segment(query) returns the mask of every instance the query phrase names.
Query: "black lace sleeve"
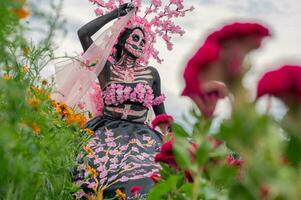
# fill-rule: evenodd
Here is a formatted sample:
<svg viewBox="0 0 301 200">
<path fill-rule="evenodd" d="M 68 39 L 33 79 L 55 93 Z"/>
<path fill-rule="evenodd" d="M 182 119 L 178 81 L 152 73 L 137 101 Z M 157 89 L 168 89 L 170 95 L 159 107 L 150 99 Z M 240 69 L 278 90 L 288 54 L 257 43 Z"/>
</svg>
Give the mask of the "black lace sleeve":
<svg viewBox="0 0 301 200">
<path fill-rule="evenodd" d="M 115 10 L 105 15 L 99 17 L 91 21 L 80 28 L 77 33 L 83 49 L 85 51 L 88 49 L 93 42 L 92 38 L 90 37 L 93 35 L 106 24 L 114 19 L 118 17 L 118 11 L 115 11 Z"/>
</svg>

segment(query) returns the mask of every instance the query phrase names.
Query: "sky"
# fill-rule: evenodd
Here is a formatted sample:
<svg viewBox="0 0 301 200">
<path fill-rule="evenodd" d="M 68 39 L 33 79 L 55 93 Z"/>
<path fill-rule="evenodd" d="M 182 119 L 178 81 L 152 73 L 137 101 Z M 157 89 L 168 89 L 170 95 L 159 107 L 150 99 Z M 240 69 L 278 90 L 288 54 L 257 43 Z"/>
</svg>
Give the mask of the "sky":
<svg viewBox="0 0 301 200">
<path fill-rule="evenodd" d="M 180 96 L 183 85 L 182 73 L 186 62 L 193 53 L 199 48 L 203 41 L 210 32 L 219 29 L 222 25 L 236 21 L 255 22 L 261 22 L 272 30 L 272 38 L 265 40 L 261 48 L 252 53 L 249 58 L 253 67 L 248 73 L 244 81 L 244 85 L 250 90 L 250 98 L 254 97 L 257 81 L 263 73 L 269 69 L 277 67 L 282 63 L 291 64 L 297 64 L 301 57 L 301 47 L 300 43 L 301 27 L 301 1 L 297 0 L 286 0 L 284 1 L 276 0 L 184 0 L 185 4 L 189 8 L 192 4 L 196 9 L 192 12 L 188 13 L 186 17 L 175 21 L 183 27 L 186 33 L 184 36 L 174 38 L 174 51 L 167 51 L 163 42 L 156 44 L 164 61 L 161 65 L 151 61 L 150 65 L 155 66 L 160 72 L 162 92 L 166 94 L 167 98 L 165 106 L 168 113 L 172 114 L 177 119 L 181 119 L 182 115 L 188 112 L 192 104 L 187 98 Z M 57 37 L 56 43 L 57 43 L 56 55 L 68 54 L 73 55 L 82 51 L 80 43 L 77 37 L 77 30 L 83 25 L 96 17 L 94 13 L 94 8 L 88 0 L 65 0 L 62 15 L 67 21 L 65 25 L 69 33 Z M 227 101 L 219 103 L 216 113 L 221 116 L 225 116 L 229 114 Z"/>
</svg>

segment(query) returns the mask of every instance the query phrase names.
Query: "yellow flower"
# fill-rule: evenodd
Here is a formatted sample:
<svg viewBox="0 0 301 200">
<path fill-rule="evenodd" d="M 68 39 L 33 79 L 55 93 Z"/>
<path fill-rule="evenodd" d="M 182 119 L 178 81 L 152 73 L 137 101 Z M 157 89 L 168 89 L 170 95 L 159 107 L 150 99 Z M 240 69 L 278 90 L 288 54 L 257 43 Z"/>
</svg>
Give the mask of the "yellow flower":
<svg viewBox="0 0 301 200">
<path fill-rule="evenodd" d="M 94 131 L 90 130 L 92 129 L 86 128 L 84 130 L 87 134 L 92 135 L 94 134 Z"/>
<path fill-rule="evenodd" d="M 40 100 L 35 98 L 32 98 L 28 100 L 27 103 L 32 106 L 36 106 L 35 107 L 39 105 L 40 104 Z"/>
<path fill-rule="evenodd" d="M 16 15 L 19 19 L 23 19 L 29 16 L 30 14 L 30 13 L 27 9 L 23 8 L 18 9 L 14 10 L 14 11 Z"/>
<path fill-rule="evenodd" d="M 33 125 L 31 126 L 34 133 L 39 134 L 41 132 L 41 128 L 39 128 L 35 122 L 31 124 Z"/>
<path fill-rule="evenodd" d="M 29 50 L 29 48 L 28 47 L 24 47 L 22 48 L 23 54 L 24 56 L 28 56 Z"/>
<path fill-rule="evenodd" d="M 126 194 L 119 189 L 117 189 L 116 191 L 115 189 L 116 196 L 118 199 L 119 200 L 126 200 Z"/>
<path fill-rule="evenodd" d="M 8 80 L 12 79 L 12 76 L 8 74 L 4 74 L 3 77 L 3 79 Z"/>
</svg>

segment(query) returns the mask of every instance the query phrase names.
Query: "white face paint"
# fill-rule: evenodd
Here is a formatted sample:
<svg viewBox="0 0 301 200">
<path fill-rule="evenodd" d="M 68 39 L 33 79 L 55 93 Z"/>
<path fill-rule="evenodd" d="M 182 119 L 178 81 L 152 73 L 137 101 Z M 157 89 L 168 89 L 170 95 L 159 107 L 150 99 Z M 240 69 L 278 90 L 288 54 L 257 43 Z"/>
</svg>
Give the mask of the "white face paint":
<svg viewBox="0 0 301 200">
<path fill-rule="evenodd" d="M 143 54 L 145 43 L 145 38 L 142 31 L 139 29 L 134 29 L 134 30 L 129 36 L 126 41 L 125 45 L 125 49 L 132 55 L 137 58 L 140 58 Z"/>
</svg>

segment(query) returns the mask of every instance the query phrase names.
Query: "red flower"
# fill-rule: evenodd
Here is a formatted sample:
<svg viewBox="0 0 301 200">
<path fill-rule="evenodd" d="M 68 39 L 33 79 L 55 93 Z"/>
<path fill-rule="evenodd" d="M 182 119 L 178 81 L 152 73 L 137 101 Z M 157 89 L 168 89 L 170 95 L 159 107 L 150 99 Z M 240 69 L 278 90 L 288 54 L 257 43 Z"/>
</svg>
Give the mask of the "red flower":
<svg viewBox="0 0 301 200">
<path fill-rule="evenodd" d="M 191 171 L 185 170 L 184 173 L 186 178 L 188 182 L 193 182 L 193 178 L 190 172 Z"/>
<path fill-rule="evenodd" d="M 141 187 L 136 185 L 134 187 L 133 185 L 130 189 L 130 191 L 135 197 L 139 197 L 138 196 L 141 190 Z"/>
<path fill-rule="evenodd" d="M 268 185 L 261 185 L 260 188 L 260 193 L 261 199 L 267 199 L 269 195 L 270 191 L 270 187 L 269 189 Z"/>
<path fill-rule="evenodd" d="M 186 84 L 185 88 L 182 93 L 183 96 L 189 96 L 194 101 L 205 117 L 211 117 L 215 109 L 217 101 L 221 98 L 223 98 L 228 95 L 228 90 L 225 84 L 220 82 L 228 83 L 226 84 L 233 82 L 233 75 L 241 74 L 241 65 L 247 53 L 259 47 L 263 38 L 270 35 L 269 30 L 261 25 L 253 23 L 235 23 L 223 27 L 222 29 L 209 35 L 205 42 L 196 53 L 188 62 L 184 71 L 184 77 Z"/>
<path fill-rule="evenodd" d="M 228 165 L 233 166 L 235 166 L 240 167 L 243 163 L 243 161 L 238 159 L 235 159 L 232 155 L 228 155 L 226 159 Z"/>
<path fill-rule="evenodd" d="M 154 181 L 152 182 L 157 183 L 161 180 L 162 180 L 162 178 L 159 174 L 155 174 L 155 173 L 151 175 L 150 178 Z"/>
<path fill-rule="evenodd" d="M 301 66 L 295 66 L 285 65 L 276 70 L 270 71 L 264 74 L 262 78 L 260 80 L 257 87 L 257 98 L 258 98 L 266 94 L 275 96 L 280 98 L 289 106 L 296 104 L 299 104 L 301 101 Z"/>
<path fill-rule="evenodd" d="M 199 74 L 201 70 L 201 69 L 205 68 L 213 62 L 217 60 L 219 55 L 219 48 L 217 45 L 210 43 L 205 43 L 188 62 L 184 71 L 184 77 L 186 84 L 185 88 L 182 93 L 183 96 L 199 95 L 203 94 L 202 87 L 199 78 Z"/>
<path fill-rule="evenodd" d="M 261 38 L 271 35 L 269 30 L 265 27 L 259 24 L 255 23 L 241 23 L 237 22 L 232 24 L 226 25 L 219 30 L 215 32 L 214 32 L 208 36 L 207 40 L 215 41 L 221 43 L 227 40 L 234 39 L 239 39 L 245 37 L 254 36 L 258 36 Z"/>
<path fill-rule="evenodd" d="M 170 125 L 174 120 L 174 118 L 170 115 L 164 114 L 161 114 L 157 115 L 155 119 L 152 122 L 152 127 L 154 128 L 159 125 L 161 124 L 165 124 Z"/>
<path fill-rule="evenodd" d="M 175 160 L 173 152 L 173 141 L 171 140 L 162 145 L 161 148 L 160 152 L 155 156 L 155 162 L 160 162 L 168 164 L 171 167 L 178 169 L 178 166 Z"/>
</svg>

